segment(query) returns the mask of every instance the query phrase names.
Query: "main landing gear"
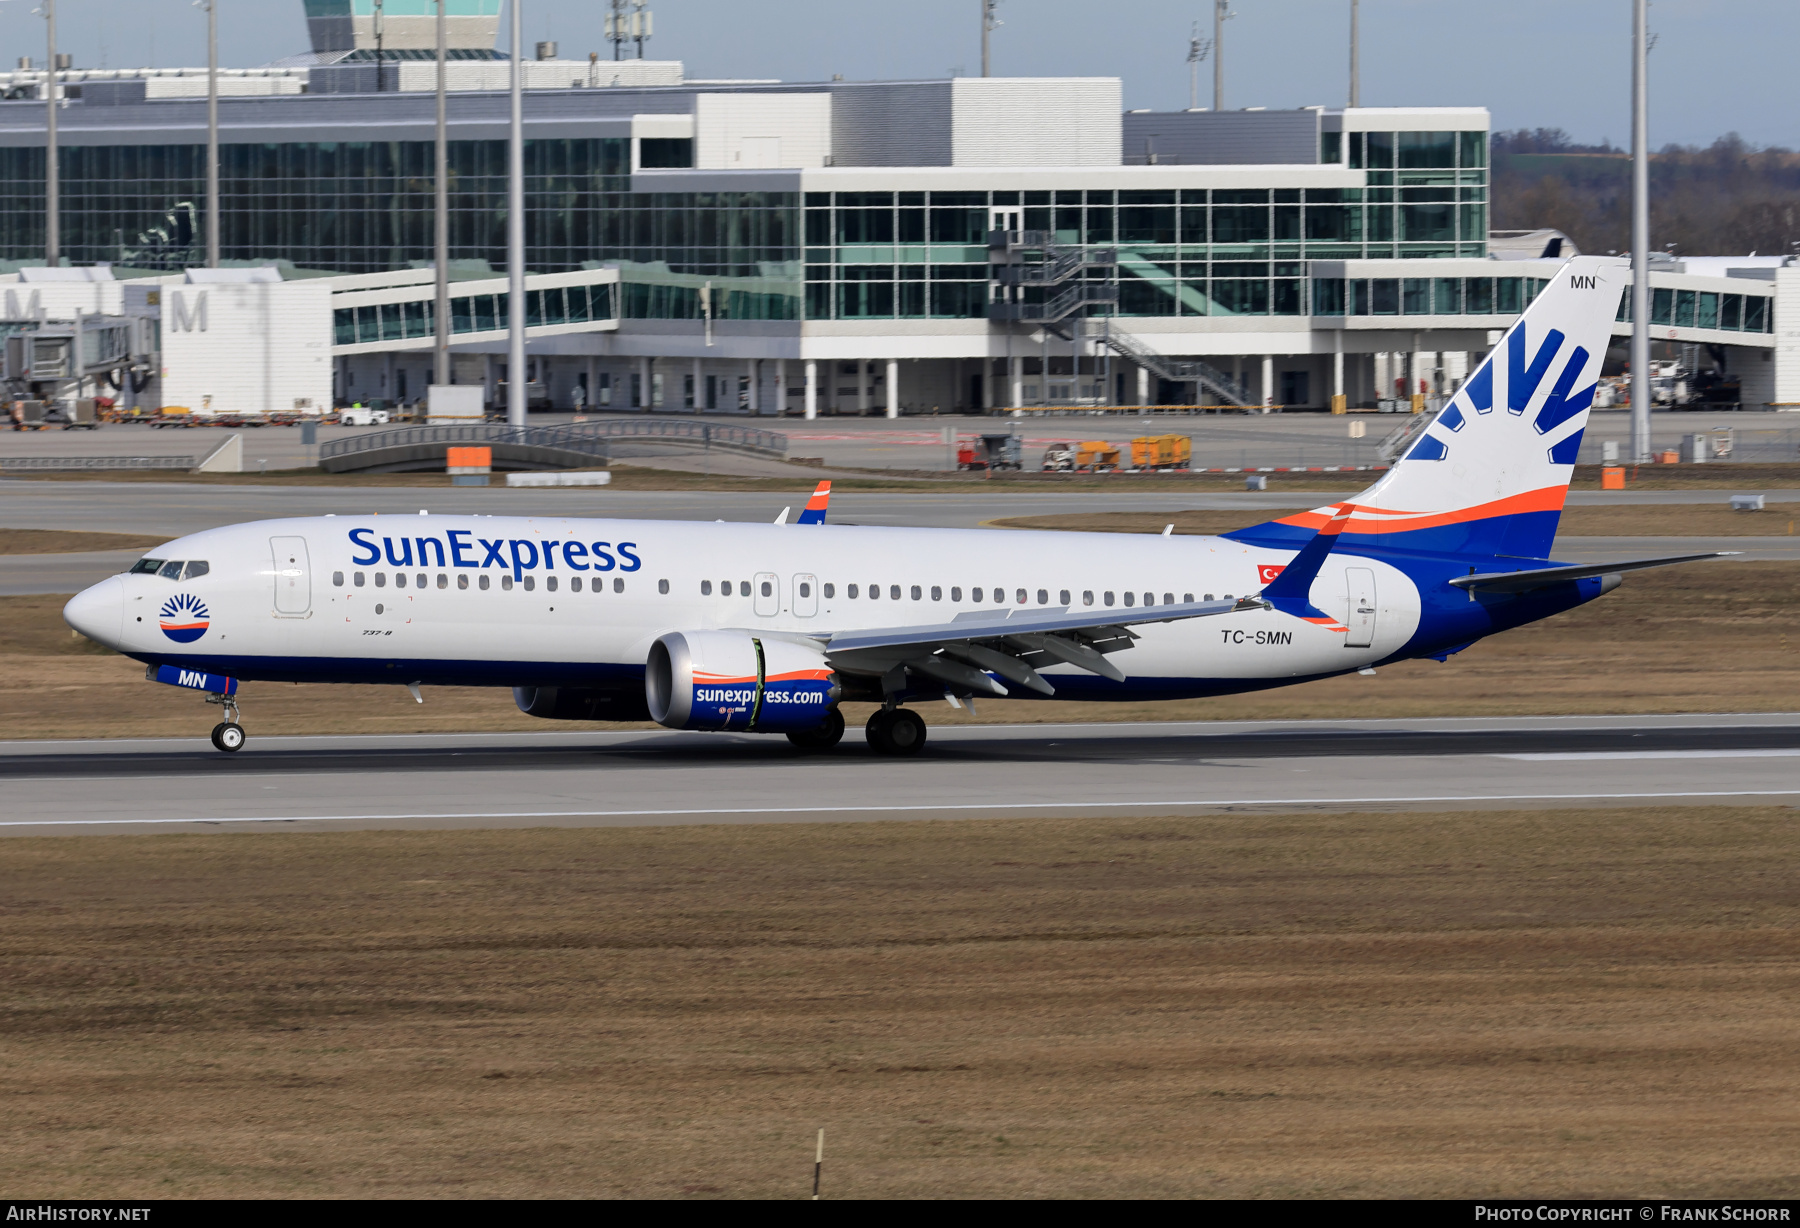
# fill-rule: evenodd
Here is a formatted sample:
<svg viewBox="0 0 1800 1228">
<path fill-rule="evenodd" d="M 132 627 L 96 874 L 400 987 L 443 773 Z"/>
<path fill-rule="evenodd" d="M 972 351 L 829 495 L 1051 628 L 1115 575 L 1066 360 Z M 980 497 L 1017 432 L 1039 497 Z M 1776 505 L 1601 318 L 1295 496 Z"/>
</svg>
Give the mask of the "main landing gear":
<svg viewBox="0 0 1800 1228">
<path fill-rule="evenodd" d="M 807 751 L 824 751 L 836 746 L 841 740 L 845 731 L 845 720 L 840 710 L 834 706 L 828 712 L 822 724 L 811 730 L 790 732 L 786 735 L 794 746 Z"/>
<path fill-rule="evenodd" d="M 918 754 L 926 743 L 927 729 L 924 721 L 916 712 L 901 708 L 883 708 L 872 715 L 866 726 L 866 737 L 869 744 L 877 753 L 895 756 L 909 756 Z"/>
<path fill-rule="evenodd" d="M 221 705 L 226 719 L 214 727 L 211 733 L 211 741 L 215 748 L 224 752 L 236 752 L 245 744 L 246 734 L 239 721 L 239 710 L 232 696 L 220 695 L 207 695 L 207 702 Z"/>
</svg>

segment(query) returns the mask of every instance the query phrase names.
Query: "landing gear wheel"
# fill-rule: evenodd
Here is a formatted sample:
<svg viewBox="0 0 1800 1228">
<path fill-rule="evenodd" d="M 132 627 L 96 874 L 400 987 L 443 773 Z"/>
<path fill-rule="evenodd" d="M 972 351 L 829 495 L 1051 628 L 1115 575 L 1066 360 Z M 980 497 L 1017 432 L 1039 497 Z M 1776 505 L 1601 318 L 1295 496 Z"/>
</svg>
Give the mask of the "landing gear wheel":
<svg viewBox="0 0 1800 1228">
<path fill-rule="evenodd" d="M 219 724 L 212 730 L 211 741 L 218 750 L 226 752 L 235 752 L 243 746 L 247 738 L 242 727 L 234 722 L 227 721 Z"/>
<path fill-rule="evenodd" d="M 866 727 L 866 737 L 871 747 L 878 753 L 897 756 L 915 755 L 923 748 L 927 735 L 926 723 L 915 712 L 905 709 L 884 710 L 872 715 Z"/>
<path fill-rule="evenodd" d="M 827 750 L 837 745 L 845 734 L 845 721 L 841 711 L 834 707 L 830 709 L 821 725 L 811 730 L 790 732 L 786 735 L 791 743 L 802 750 L 815 751 Z"/>
</svg>

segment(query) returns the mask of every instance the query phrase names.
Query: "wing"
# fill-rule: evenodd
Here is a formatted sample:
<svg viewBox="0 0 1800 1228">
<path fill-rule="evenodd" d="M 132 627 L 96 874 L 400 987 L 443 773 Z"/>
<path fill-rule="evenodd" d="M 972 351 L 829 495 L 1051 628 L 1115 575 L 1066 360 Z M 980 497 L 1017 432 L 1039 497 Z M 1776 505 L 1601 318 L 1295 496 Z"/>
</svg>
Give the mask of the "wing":
<svg viewBox="0 0 1800 1228">
<path fill-rule="evenodd" d="M 967 692 L 997 695 L 1010 693 L 989 672 L 1048 696 L 1055 690 L 1037 671 L 1052 664 L 1069 664 L 1121 682 L 1126 675 L 1105 656 L 1129 647 L 1136 638 L 1130 627 L 1225 614 L 1234 610 L 1266 608 L 1260 600 L 1247 598 L 1098 611 L 1063 608 L 974 611 L 942 624 L 842 632 L 826 638 L 827 657 L 834 669 L 856 674 L 883 676 L 885 691 L 901 690 L 906 681 L 894 671 L 913 671 Z"/>
<path fill-rule="evenodd" d="M 796 523 L 801 524 L 825 524 L 827 516 L 831 487 L 830 480 L 822 480 L 817 485 Z"/>
</svg>

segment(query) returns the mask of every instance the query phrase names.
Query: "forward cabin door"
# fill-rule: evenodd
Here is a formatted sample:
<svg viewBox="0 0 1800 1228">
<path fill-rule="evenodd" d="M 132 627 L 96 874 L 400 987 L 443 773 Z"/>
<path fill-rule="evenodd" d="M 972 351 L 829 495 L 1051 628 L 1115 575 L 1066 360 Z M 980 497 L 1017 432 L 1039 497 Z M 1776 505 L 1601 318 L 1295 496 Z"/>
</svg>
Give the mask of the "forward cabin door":
<svg viewBox="0 0 1800 1228">
<path fill-rule="evenodd" d="M 812 617 L 816 615 L 818 606 L 818 584 L 815 576 L 802 574 L 793 577 L 793 587 L 792 608 L 795 615 L 801 617 Z"/>
<path fill-rule="evenodd" d="M 755 615 L 759 617 L 774 617 L 780 613 L 781 601 L 778 576 L 774 573 L 759 573 L 755 576 L 753 606 Z"/>
<path fill-rule="evenodd" d="M 1376 601 L 1375 578 L 1372 569 L 1353 567 L 1346 569 L 1348 592 L 1348 608 L 1345 622 L 1348 632 L 1345 643 L 1348 648 L 1368 647 L 1372 645 L 1376 626 Z"/>
<path fill-rule="evenodd" d="M 293 617 L 307 615 L 310 610 L 310 569 L 306 539 L 298 536 L 271 537 L 274 592 L 274 609 L 277 615 Z"/>
</svg>

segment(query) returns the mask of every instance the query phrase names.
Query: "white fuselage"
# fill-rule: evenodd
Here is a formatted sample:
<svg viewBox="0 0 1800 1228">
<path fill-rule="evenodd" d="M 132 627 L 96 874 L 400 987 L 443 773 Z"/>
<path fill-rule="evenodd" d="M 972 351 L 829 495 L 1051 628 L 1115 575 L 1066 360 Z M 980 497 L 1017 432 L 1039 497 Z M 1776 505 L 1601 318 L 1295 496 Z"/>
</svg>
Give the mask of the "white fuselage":
<svg viewBox="0 0 1800 1228">
<path fill-rule="evenodd" d="M 330 517 L 256 522 L 192 534 L 151 551 L 150 558 L 208 564 L 203 575 L 126 574 L 74 599 L 69 618 L 89 636 L 150 663 L 196 665 L 244 679 L 499 685 L 569 685 L 641 675 L 652 642 L 669 631 L 728 629 L 806 636 L 946 623 L 967 612 L 1043 607 L 1095 611 L 1096 621 L 1143 617 L 1147 606 L 1258 593 L 1293 552 L 1245 546 L 1226 538 L 871 527 L 419 515 Z M 1329 556 L 1312 589 L 1312 603 L 1350 628 L 1347 633 L 1266 609 L 1134 626 L 1138 642 L 1110 658 L 1128 677 L 1120 684 L 1067 665 L 1044 671 L 1064 697 L 1126 699 L 1228 692 L 1360 668 L 1396 652 L 1419 625 L 1419 593 L 1404 573 L 1374 558 Z"/>
</svg>

